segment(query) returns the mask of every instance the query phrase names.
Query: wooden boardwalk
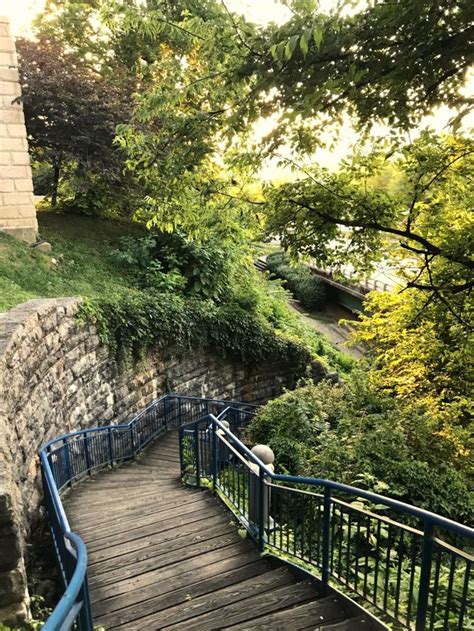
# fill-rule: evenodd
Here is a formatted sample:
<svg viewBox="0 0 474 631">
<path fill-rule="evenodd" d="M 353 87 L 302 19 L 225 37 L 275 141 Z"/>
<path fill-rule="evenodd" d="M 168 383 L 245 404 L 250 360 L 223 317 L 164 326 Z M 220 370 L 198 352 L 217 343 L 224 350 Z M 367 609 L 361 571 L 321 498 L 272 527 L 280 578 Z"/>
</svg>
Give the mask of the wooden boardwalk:
<svg viewBox="0 0 474 631">
<path fill-rule="evenodd" d="M 304 580 L 276 561 L 262 558 L 252 542 L 241 537 L 229 511 L 207 492 L 185 489 L 180 480 L 177 433 L 169 433 L 160 438 L 145 451 L 136 462 L 99 475 L 81 484 L 65 498 L 64 504 L 72 529 L 81 535 L 87 545 L 89 561 L 89 577 L 94 623 L 108 629 L 135 630 L 172 629 L 273 629 L 324 629 L 328 631 L 355 631 L 373 629 L 369 617 L 359 615 L 342 599 L 336 596 L 321 597 L 312 581 Z"/>
</svg>

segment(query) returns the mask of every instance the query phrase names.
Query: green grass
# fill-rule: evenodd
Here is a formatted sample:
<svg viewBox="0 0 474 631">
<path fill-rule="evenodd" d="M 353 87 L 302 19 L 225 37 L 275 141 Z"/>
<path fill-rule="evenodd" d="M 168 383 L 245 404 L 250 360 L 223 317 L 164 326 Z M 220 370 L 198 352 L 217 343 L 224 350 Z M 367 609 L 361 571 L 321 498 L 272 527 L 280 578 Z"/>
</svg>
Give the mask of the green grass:
<svg viewBox="0 0 474 631">
<path fill-rule="evenodd" d="M 137 224 L 117 222 L 82 216 L 54 214 L 43 212 L 38 214 L 40 236 L 52 244 L 53 250 L 51 254 L 44 254 L 7 235 L 0 233 L 0 312 L 6 311 L 18 304 L 32 298 L 69 296 L 80 295 L 86 297 L 106 297 L 128 288 L 133 291 L 135 285 L 130 275 L 108 256 L 122 235 L 141 234 L 145 231 Z"/>
</svg>

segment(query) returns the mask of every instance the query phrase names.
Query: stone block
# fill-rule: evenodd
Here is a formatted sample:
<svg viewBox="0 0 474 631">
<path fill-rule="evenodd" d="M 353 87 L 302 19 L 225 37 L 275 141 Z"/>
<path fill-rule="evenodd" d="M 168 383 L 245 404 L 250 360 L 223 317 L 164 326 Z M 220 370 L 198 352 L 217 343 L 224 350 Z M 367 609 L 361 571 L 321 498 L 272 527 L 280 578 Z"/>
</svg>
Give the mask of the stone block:
<svg viewBox="0 0 474 631">
<path fill-rule="evenodd" d="M 0 52 L 15 52 L 15 47 L 14 40 L 10 37 L 6 36 L 2 36 L 1 38 L 0 36 Z"/>
<path fill-rule="evenodd" d="M 29 204 L 32 200 L 30 194 L 26 192 L 23 193 L 19 192 L 15 192 L 11 193 L 6 193 L 2 194 L 2 200 L 4 206 L 13 206 L 15 205 L 20 206 Z"/>
<path fill-rule="evenodd" d="M 26 128 L 24 124 L 17 123 L 19 124 L 7 124 L 7 128 L 9 137 L 12 138 L 26 138 Z M 10 84 L 15 86 L 17 85 L 15 84 Z"/>
<path fill-rule="evenodd" d="M 12 64 L 8 66 L 0 67 L 0 81 L 11 82 L 17 83 L 19 80 L 19 75 L 18 68 Z"/>
<path fill-rule="evenodd" d="M 14 51 L 7 52 L 0 52 L 0 66 L 4 67 L 8 67 L 13 65 L 17 65 L 17 61 L 16 56 Z M 5 25 L 0 24 L 0 37 L 6 37 L 5 30 Z"/>
<path fill-rule="evenodd" d="M 20 152 L 27 151 L 28 148 L 26 139 L 22 138 L 12 138 L 2 137 L 0 140 L 0 151 L 11 151 Z"/>
<path fill-rule="evenodd" d="M 0 37 L 10 37 L 9 23 L 8 22 L 7 18 L 4 18 L 0 17 Z M 2 63 L 0 58 L 0 64 Z"/>
<path fill-rule="evenodd" d="M 20 151 L 22 152 L 13 152 L 10 154 L 11 164 L 14 166 L 18 165 L 21 166 L 29 166 L 30 164 L 30 160 L 28 152 L 24 151 Z"/>
<path fill-rule="evenodd" d="M 0 94 L 10 97 L 14 98 L 21 95 L 21 89 L 19 83 L 15 82 L 7 81 L 0 81 Z"/>
<path fill-rule="evenodd" d="M 0 193 L 9 192 L 13 192 L 15 189 L 14 181 L 9 179 L 0 179 Z"/>
<path fill-rule="evenodd" d="M 29 177 L 29 169 L 25 166 L 8 166 L 0 168 L 0 174 L 2 178 L 24 179 Z M 10 128 L 16 126 L 9 126 L 9 130 Z"/>
<path fill-rule="evenodd" d="M 14 182 L 15 190 L 22 192 L 26 192 L 27 191 L 32 193 L 33 191 L 33 187 L 32 180 L 29 178 L 25 179 L 15 179 Z"/>
</svg>

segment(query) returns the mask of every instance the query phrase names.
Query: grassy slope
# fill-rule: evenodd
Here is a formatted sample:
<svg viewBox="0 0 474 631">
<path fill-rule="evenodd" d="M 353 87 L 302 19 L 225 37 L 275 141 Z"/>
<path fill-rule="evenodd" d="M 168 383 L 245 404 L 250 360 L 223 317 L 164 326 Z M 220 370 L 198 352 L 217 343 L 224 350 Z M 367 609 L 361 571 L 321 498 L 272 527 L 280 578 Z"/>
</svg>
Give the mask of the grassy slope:
<svg viewBox="0 0 474 631">
<path fill-rule="evenodd" d="M 125 287 L 133 288 L 133 280 L 108 257 L 109 251 L 115 247 L 119 238 L 126 234 L 140 234 L 143 230 L 135 224 L 126 224 L 82 216 L 39 213 L 38 217 L 41 237 L 52 243 L 53 249 L 52 254 L 43 254 L 16 240 L 0 232 L 0 312 L 5 311 L 22 302 L 32 298 L 80 295 L 89 297 L 110 295 Z M 56 260 L 57 264 L 52 263 L 52 259 Z"/>
</svg>

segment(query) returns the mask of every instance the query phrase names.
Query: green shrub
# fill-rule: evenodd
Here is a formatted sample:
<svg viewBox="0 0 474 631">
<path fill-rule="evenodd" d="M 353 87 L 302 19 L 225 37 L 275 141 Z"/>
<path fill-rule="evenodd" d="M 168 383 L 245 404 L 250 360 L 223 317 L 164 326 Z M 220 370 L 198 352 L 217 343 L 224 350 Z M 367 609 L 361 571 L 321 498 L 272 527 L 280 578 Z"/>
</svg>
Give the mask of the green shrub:
<svg viewBox="0 0 474 631">
<path fill-rule="evenodd" d="M 163 290 L 174 290 L 183 291 L 189 295 L 205 299 L 211 298 L 221 301 L 230 290 L 231 282 L 231 265 L 232 253 L 226 250 L 217 242 L 211 240 L 206 243 L 199 243 L 190 240 L 182 233 L 177 232 L 173 233 L 158 232 L 144 237 L 125 237 L 120 240 L 120 248 L 111 251 L 111 257 L 135 275 L 141 287 Z"/>
<path fill-rule="evenodd" d="M 285 253 L 278 251 L 268 255 L 267 260 L 268 268 L 271 274 L 284 281 L 284 285 L 303 306 L 309 309 L 314 310 L 321 308 L 326 299 L 326 292 L 325 285 L 313 275 L 306 265 L 289 266 L 290 259 Z"/>
<path fill-rule="evenodd" d="M 79 316 L 83 321 L 90 320 L 96 324 L 102 340 L 112 348 L 121 362 L 142 358 L 149 349 L 171 346 L 179 353 L 211 349 L 224 355 L 238 359 L 248 364 L 269 360 L 286 360 L 294 365 L 295 375 L 303 375 L 312 355 L 304 346 L 275 332 L 272 327 L 234 302 L 218 305 L 212 301 L 185 297 L 172 293 L 146 292 L 139 291 L 120 294 L 112 298 L 87 300 L 82 307 Z"/>
<path fill-rule="evenodd" d="M 416 419 L 406 414 L 401 406 L 392 399 L 382 397 L 371 390 L 363 375 L 357 374 L 344 385 L 335 385 L 325 382 L 305 384 L 294 391 L 285 393 L 262 408 L 250 426 L 250 436 L 253 441 L 269 444 L 275 452 L 277 466 L 282 472 L 329 479 L 382 493 L 446 516 L 464 523 L 471 523 L 474 516 L 474 508 L 467 480 L 454 461 L 442 461 L 443 447 L 441 440 L 432 434 L 428 417 L 420 415 Z"/>
</svg>

